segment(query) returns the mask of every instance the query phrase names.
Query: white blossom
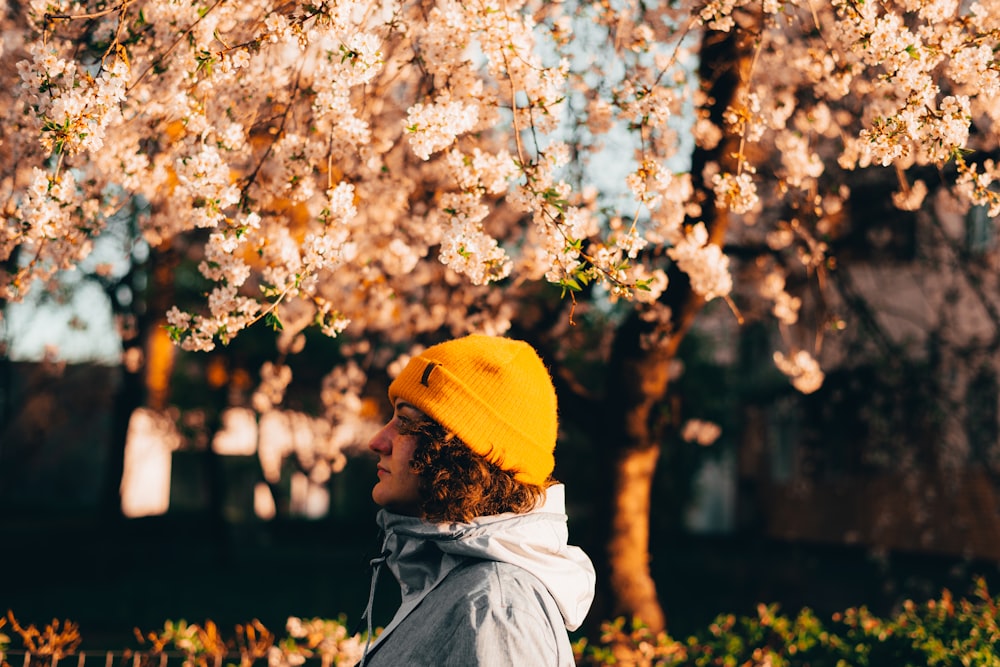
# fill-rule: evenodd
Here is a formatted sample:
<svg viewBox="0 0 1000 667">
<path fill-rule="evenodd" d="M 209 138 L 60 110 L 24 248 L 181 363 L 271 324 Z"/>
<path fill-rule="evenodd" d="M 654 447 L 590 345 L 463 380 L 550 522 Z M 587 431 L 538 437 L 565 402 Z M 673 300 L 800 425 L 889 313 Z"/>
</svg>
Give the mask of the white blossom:
<svg viewBox="0 0 1000 667">
<path fill-rule="evenodd" d="M 793 386 L 804 394 L 813 393 L 821 387 L 825 377 L 817 361 L 806 350 L 798 350 L 789 357 L 779 351 L 775 352 L 773 357 L 775 364 L 779 370 L 791 379 Z"/>
<path fill-rule="evenodd" d="M 724 255 L 718 245 L 709 242 L 708 233 L 704 223 L 698 223 L 690 229 L 674 247 L 668 250 L 669 255 L 690 278 L 692 289 L 707 301 L 719 297 L 727 296 L 732 289 L 732 280 L 729 270 L 729 258 Z"/>
</svg>

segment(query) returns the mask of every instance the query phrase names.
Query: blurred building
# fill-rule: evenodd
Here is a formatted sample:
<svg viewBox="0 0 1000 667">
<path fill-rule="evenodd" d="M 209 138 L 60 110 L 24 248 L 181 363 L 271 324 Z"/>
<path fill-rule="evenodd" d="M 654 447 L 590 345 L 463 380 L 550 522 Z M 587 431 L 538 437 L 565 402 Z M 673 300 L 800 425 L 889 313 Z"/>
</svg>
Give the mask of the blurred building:
<svg viewBox="0 0 1000 667">
<path fill-rule="evenodd" d="M 840 242 L 832 301 L 823 314 L 804 308 L 806 317 L 833 315 L 847 319 L 843 332 L 828 332 L 820 359 L 827 376 L 821 389 L 807 396 L 791 392 L 767 378 L 771 370 L 770 352 L 781 339 L 764 325 L 750 325 L 739 332 L 741 353 L 733 366 L 745 380 L 738 433 L 735 506 L 736 530 L 758 532 L 783 540 L 862 545 L 878 551 L 896 550 L 1000 561 L 1000 382 L 1000 257 L 996 236 L 997 223 L 982 206 L 965 213 L 944 191 L 919 213 L 893 209 L 883 183 L 868 193 L 855 191 Z"/>
</svg>

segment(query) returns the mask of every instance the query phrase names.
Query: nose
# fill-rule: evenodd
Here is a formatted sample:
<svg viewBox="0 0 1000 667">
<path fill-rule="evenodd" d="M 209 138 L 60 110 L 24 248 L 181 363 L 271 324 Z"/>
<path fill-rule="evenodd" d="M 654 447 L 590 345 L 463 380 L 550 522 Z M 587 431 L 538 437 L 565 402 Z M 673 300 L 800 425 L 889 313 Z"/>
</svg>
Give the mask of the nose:
<svg viewBox="0 0 1000 667">
<path fill-rule="evenodd" d="M 391 439 L 389 436 L 389 424 L 385 424 L 371 439 L 368 444 L 368 448 L 372 451 L 379 454 L 388 454 L 391 450 Z"/>
</svg>

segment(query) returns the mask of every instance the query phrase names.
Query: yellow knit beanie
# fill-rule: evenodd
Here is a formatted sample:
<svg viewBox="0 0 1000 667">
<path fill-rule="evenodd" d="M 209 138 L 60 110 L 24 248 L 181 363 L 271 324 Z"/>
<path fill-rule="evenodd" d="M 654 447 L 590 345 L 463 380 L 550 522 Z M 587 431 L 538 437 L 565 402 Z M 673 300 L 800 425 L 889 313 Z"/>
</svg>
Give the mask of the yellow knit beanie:
<svg viewBox="0 0 1000 667">
<path fill-rule="evenodd" d="M 553 470 L 558 423 L 556 394 L 548 371 L 536 352 L 528 343 L 512 339 L 474 334 L 433 346 L 411 360 L 389 387 L 389 399 L 394 403 L 399 398 L 409 403 L 455 434 L 473 450 L 501 468 L 515 473 L 515 479 L 542 486 Z"/>
</svg>

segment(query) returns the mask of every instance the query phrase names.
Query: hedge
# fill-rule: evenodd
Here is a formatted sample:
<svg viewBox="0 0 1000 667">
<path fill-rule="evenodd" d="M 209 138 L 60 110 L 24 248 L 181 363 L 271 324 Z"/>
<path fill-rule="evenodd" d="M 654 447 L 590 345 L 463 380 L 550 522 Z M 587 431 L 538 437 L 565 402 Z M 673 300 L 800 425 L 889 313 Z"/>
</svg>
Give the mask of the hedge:
<svg viewBox="0 0 1000 667">
<path fill-rule="evenodd" d="M 977 579 L 971 598 L 956 601 L 947 589 L 938 598 L 922 604 L 906 601 L 897 615 L 881 619 L 862 606 L 834 614 L 825 624 L 808 607 L 792 617 L 780 613 L 776 605 L 758 605 L 755 616 L 720 615 L 705 629 L 681 641 L 665 633 L 654 634 L 637 622 L 627 623 L 623 618 L 605 624 L 596 644 L 582 638 L 575 646 L 579 666 L 613 665 L 651 667 L 1000 667 L 1000 627 L 998 623 L 999 598 L 991 598 L 984 579 Z"/>
<path fill-rule="evenodd" d="M 597 639 L 580 638 L 573 647 L 579 667 L 614 665 L 630 667 L 1000 667 L 999 598 L 992 598 L 983 579 L 978 579 L 970 597 L 957 600 L 945 589 L 939 598 L 918 604 L 907 600 L 897 614 L 882 619 L 864 607 L 852 608 L 823 621 L 806 607 L 793 616 L 782 614 L 776 605 L 758 605 L 755 616 L 719 615 L 708 627 L 684 639 L 650 631 L 640 623 L 622 618 L 604 623 Z M 160 631 L 135 631 L 141 648 L 118 651 L 119 662 L 135 667 L 163 667 L 170 662 L 187 667 L 254 667 L 298 667 L 310 662 L 322 667 L 353 665 L 359 659 L 365 643 L 365 635 L 349 633 L 344 615 L 336 619 L 289 619 L 280 637 L 257 621 L 235 627 L 233 633 L 226 638 L 211 620 L 200 625 L 168 620 Z M 59 662 L 78 653 L 81 635 L 73 622 L 56 620 L 41 630 L 20 625 L 12 611 L 0 620 L 0 667 L 20 667 L 12 657 L 21 656 L 26 667 L 55 667 Z M 104 664 L 112 665 L 110 651 Z M 12 648 L 16 638 L 22 648 Z"/>
</svg>

